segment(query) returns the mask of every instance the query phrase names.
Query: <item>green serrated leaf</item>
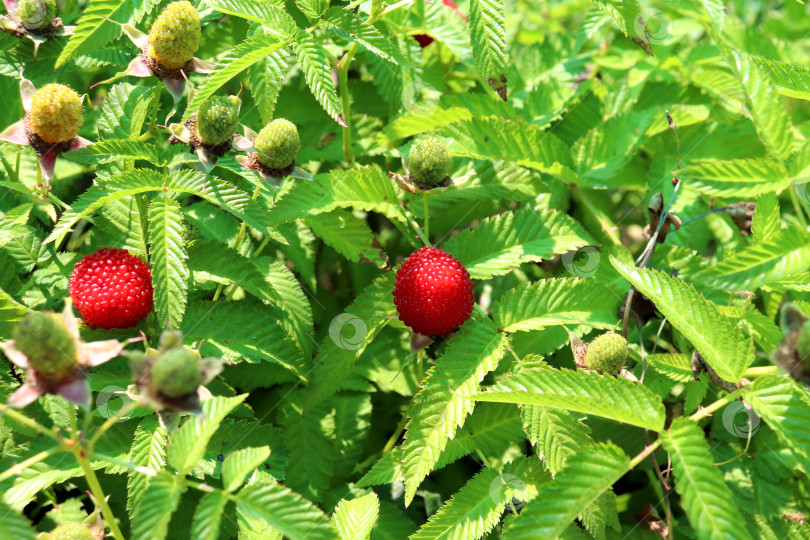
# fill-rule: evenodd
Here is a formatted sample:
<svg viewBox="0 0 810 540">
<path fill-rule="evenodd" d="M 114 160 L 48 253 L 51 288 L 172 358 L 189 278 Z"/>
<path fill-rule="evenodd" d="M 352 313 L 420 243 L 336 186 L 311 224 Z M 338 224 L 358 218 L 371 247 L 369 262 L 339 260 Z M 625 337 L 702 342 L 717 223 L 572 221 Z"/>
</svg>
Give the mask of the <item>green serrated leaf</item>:
<svg viewBox="0 0 810 540">
<path fill-rule="evenodd" d="M 745 338 L 740 330 L 718 311 L 717 306 L 707 300 L 691 286 L 678 279 L 658 271 L 638 268 L 624 264 L 611 255 L 610 260 L 612 265 L 640 292 L 649 298 L 672 325 L 682 333 L 696 348 L 707 362 L 723 378 L 729 381 L 739 381 L 742 374 L 754 361 L 754 349 L 751 340 Z"/>
<path fill-rule="evenodd" d="M 216 490 L 207 493 L 201 498 L 195 510 L 191 526 L 191 537 L 197 540 L 217 540 L 220 536 L 220 524 L 225 510 L 225 506 L 229 501 L 228 495 L 220 490 Z"/>
<path fill-rule="evenodd" d="M 203 402 L 203 409 L 204 421 L 193 416 L 172 435 L 171 442 L 167 450 L 167 463 L 181 474 L 186 474 L 194 468 L 203 456 L 209 441 L 218 428 L 221 421 L 236 407 L 246 399 L 247 393 L 233 398 L 215 396 Z"/>
<path fill-rule="evenodd" d="M 136 540 L 161 540 L 167 538 L 169 523 L 180 502 L 180 498 L 185 489 L 182 479 L 168 472 L 161 472 L 149 480 L 148 486 L 136 509 L 133 517 L 132 538 Z"/>
<path fill-rule="evenodd" d="M 589 435 L 590 430 L 582 421 L 583 415 L 562 409 L 537 405 L 523 405 L 521 409 L 521 416 L 526 436 L 537 449 L 537 453 L 541 458 L 550 472 L 555 475 L 563 468 L 566 459 L 577 452 L 580 448 L 592 442 Z"/>
<path fill-rule="evenodd" d="M 394 183 L 379 166 L 373 165 L 353 170 L 335 170 L 325 175 L 317 177 L 318 182 L 298 182 L 277 201 L 270 213 L 270 218 L 277 223 L 303 219 L 309 216 L 330 212 L 338 208 L 352 208 L 358 210 L 378 212 L 395 221 L 406 223 L 407 219 L 398 201 Z"/>
<path fill-rule="evenodd" d="M 806 471 L 810 469 L 810 433 L 806 427 L 810 421 L 810 401 L 806 390 L 799 388 L 794 380 L 787 376 L 774 376 L 759 377 L 750 385 L 745 387 L 743 395 L 745 400 L 753 406 L 754 410 L 773 430 L 779 438 L 792 452 L 799 460 Z"/>
<path fill-rule="evenodd" d="M 665 411 L 660 398 L 645 387 L 626 379 L 600 375 L 594 372 L 579 371 L 541 367 L 522 370 L 501 380 L 475 396 L 475 400 L 547 406 L 601 417 L 657 431 L 664 427 Z"/>
<path fill-rule="evenodd" d="M 790 155 L 794 138 L 792 125 L 784 104 L 775 87 L 770 79 L 748 54 L 729 48 L 721 43 L 721 50 L 733 73 L 744 92 L 751 109 L 750 115 L 759 136 L 763 143 L 776 158 L 785 159 Z"/>
<path fill-rule="evenodd" d="M 761 242 L 768 238 L 773 234 L 780 230 L 781 226 L 780 217 L 780 210 L 778 198 L 775 194 L 771 193 L 762 195 L 757 199 L 756 208 L 752 221 L 751 231 L 755 242 Z"/>
<path fill-rule="evenodd" d="M 595 328 L 614 329 L 618 323 L 616 312 L 621 299 L 605 293 L 604 284 L 595 279 L 583 279 L 570 278 L 541 280 L 531 284 L 525 284 L 503 294 L 493 308 L 493 319 L 504 332 L 540 330 L 548 326 L 571 324 L 583 324 Z"/>
<path fill-rule="evenodd" d="M 286 42 L 282 39 L 269 33 L 261 33 L 254 34 L 228 52 L 216 65 L 213 72 L 196 91 L 184 114 L 183 122 L 193 115 L 204 101 L 215 94 L 221 87 L 246 69 L 286 46 Z"/>
<path fill-rule="evenodd" d="M 500 98 L 507 101 L 506 52 L 505 10 L 503 0 L 471 0 L 469 9 L 470 27 L 473 59 L 477 69 Z"/>
<path fill-rule="evenodd" d="M 715 196 L 741 198 L 776 192 L 790 186 L 791 180 L 784 165 L 776 160 L 768 158 L 752 158 L 750 159 L 737 159 L 728 161 L 708 160 L 700 161 L 674 172 L 677 177 L 704 193 Z"/>
<path fill-rule="evenodd" d="M 144 160 L 159 166 L 165 165 L 160 149 L 152 143 L 120 139 L 105 139 L 83 148 L 66 153 L 65 157 L 81 163 L 94 164 L 114 163 L 123 159 L 133 159 Z"/>
<path fill-rule="evenodd" d="M 464 231 L 448 240 L 444 248 L 449 253 L 461 261 L 473 279 L 487 279 L 491 277 L 505 274 L 522 263 L 552 258 L 556 255 L 594 243 L 588 233 L 575 221 L 567 215 L 553 211 L 539 212 L 528 208 L 514 212 L 508 212 L 481 222 L 475 229 Z"/>
<path fill-rule="evenodd" d="M 663 446 L 670 455 L 675 479 L 675 489 L 681 495 L 682 505 L 699 538 L 751 539 L 750 535 L 740 525 L 744 521 L 737 508 L 732 493 L 723 480 L 721 473 L 715 466 L 710 447 L 706 440 L 703 432 L 694 421 L 683 417 L 675 420 L 668 431 L 661 433 Z"/>
<path fill-rule="evenodd" d="M 122 33 L 118 23 L 128 23 L 139 3 L 128 0 L 92 0 L 85 8 L 75 30 L 60 53 L 55 65 L 55 69 L 62 67 L 79 55 L 99 48 L 114 39 Z"/>
<path fill-rule="evenodd" d="M 4 538 L 18 540 L 34 540 L 37 534 L 31 523 L 20 513 L 1 502 L 0 503 L 0 536 Z"/>
<path fill-rule="evenodd" d="M 796 225 L 773 232 L 768 239 L 748 247 L 739 252 L 732 254 L 719 263 L 708 267 L 692 276 L 694 280 L 704 282 L 720 289 L 732 291 L 753 291 L 760 287 L 780 280 L 810 268 L 810 235 Z"/>
<path fill-rule="evenodd" d="M 155 291 L 154 302 L 159 324 L 166 328 L 179 328 L 184 315 L 187 300 L 189 272 L 186 261 L 188 257 L 183 236 L 183 216 L 178 202 L 163 196 L 153 200 L 149 207 L 149 232 L 152 280 Z"/>
<path fill-rule="evenodd" d="M 223 485 L 226 490 L 231 492 L 235 491 L 240 487 L 249 473 L 264 462 L 270 455 L 270 449 L 268 445 L 261 447 L 249 447 L 229 453 L 223 464 L 222 473 Z"/>
<path fill-rule="evenodd" d="M 370 535 L 379 515 L 379 500 L 374 491 L 360 497 L 350 500 L 342 499 L 334 510 L 333 522 L 339 533 L 342 540 L 367 540 Z"/>
<path fill-rule="evenodd" d="M 168 435 L 165 428 L 160 426 L 156 416 L 151 416 L 142 420 L 135 432 L 132 446 L 128 455 L 128 461 L 136 465 L 147 468 L 156 472 L 162 470 L 166 462 L 166 445 L 168 441 Z M 127 503 L 127 510 L 131 512 L 139 503 L 147 487 L 150 477 L 143 472 L 129 471 L 128 475 L 127 490 L 128 494 Z"/>
<path fill-rule="evenodd" d="M 311 503 L 299 495 L 280 485 L 261 482 L 251 485 L 240 492 L 237 499 L 237 511 L 240 516 L 250 520 L 259 520 L 267 523 L 287 538 L 291 540 L 305 540 L 334 539 L 339 538 L 335 529 L 326 515 Z"/>
<path fill-rule="evenodd" d="M 405 501 L 407 506 L 412 501 L 418 487 L 436 465 L 449 440 L 453 438 L 475 406 L 472 397 L 478 395 L 478 387 L 486 374 L 495 369 L 503 356 L 507 340 L 506 335 L 499 332 L 490 320 L 476 317 L 467 322 L 453 339 L 445 353 L 428 372 L 422 384 L 422 389 L 414 398 L 408 414 L 409 419 L 402 448 L 403 456 L 403 474 L 405 481 Z"/>
<path fill-rule="evenodd" d="M 341 126 L 348 127 L 343 115 L 342 109 L 339 102 L 332 77 L 327 54 L 322 44 L 318 42 L 312 34 L 300 29 L 296 41 L 296 53 L 307 84 L 313 95 L 327 113 Z"/>
<path fill-rule="evenodd" d="M 505 120 L 501 117 L 490 116 L 455 122 L 438 130 L 438 134 L 446 138 L 449 151 L 452 155 L 477 159 L 497 161 L 509 161 L 556 177 L 566 182 L 587 185 L 589 184 L 572 170 L 573 165 L 569 149 L 557 136 L 538 127 L 528 124 L 522 120 Z"/>
<path fill-rule="evenodd" d="M 578 453 L 569 458 L 564 468 L 558 473 L 553 481 L 541 486 L 536 497 L 529 503 L 504 531 L 503 538 L 507 540 L 546 538 L 555 538 L 563 532 L 570 523 L 614 484 L 629 469 L 630 461 L 623 451 L 613 444 L 599 443 L 582 448 Z"/>
<path fill-rule="evenodd" d="M 305 223 L 312 228 L 315 235 L 342 255 L 353 262 L 365 262 L 373 264 L 382 269 L 389 265 L 388 257 L 383 249 L 377 244 L 376 239 L 366 223 L 349 212 L 340 210 L 335 210 L 328 213 L 322 213 L 307 217 Z"/>
</svg>

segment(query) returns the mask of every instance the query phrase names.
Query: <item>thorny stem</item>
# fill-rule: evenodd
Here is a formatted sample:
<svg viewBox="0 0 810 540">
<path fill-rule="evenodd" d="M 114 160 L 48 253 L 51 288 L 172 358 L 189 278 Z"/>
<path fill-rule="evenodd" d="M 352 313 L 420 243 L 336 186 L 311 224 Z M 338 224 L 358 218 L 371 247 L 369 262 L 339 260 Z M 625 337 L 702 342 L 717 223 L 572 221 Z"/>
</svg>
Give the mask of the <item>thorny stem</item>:
<svg viewBox="0 0 810 540">
<path fill-rule="evenodd" d="M 106 497 L 88 458 L 84 452 L 84 448 L 79 446 L 74 449 L 74 455 L 79 463 L 85 475 L 86 480 L 96 502 L 101 508 L 102 513 L 113 536 L 116 540 L 124 540 L 124 537 L 117 523 L 114 515 L 106 499 Z"/>
</svg>

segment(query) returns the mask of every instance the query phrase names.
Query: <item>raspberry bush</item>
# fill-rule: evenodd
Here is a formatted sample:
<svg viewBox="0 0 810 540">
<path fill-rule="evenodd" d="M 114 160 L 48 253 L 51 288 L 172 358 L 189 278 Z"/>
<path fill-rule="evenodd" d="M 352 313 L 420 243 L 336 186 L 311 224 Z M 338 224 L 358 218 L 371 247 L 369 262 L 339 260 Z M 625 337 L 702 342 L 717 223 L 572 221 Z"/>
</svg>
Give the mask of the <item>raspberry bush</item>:
<svg viewBox="0 0 810 540">
<path fill-rule="evenodd" d="M 810 6 L 800 2 L 743 1 L 493 0 L 436 1 L 218 0 L 124 2 L 117 0 L 7 0 L 0 21 L 0 260 L 0 538 L 226 539 L 709 539 L 810 538 L 810 189 Z"/>
</svg>

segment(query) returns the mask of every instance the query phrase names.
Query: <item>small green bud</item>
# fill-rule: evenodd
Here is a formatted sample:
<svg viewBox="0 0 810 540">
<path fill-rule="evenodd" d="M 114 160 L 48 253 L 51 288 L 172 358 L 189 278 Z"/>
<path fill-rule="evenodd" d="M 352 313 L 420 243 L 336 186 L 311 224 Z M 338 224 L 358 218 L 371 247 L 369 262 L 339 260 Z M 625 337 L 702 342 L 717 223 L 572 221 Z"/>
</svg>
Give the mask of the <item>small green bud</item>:
<svg viewBox="0 0 810 540">
<path fill-rule="evenodd" d="M 599 336 L 590 343 L 583 359 L 585 364 L 588 369 L 601 373 L 609 374 L 614 376 L 618 374 L 625 365 L 628 355 L 628 343 L 622 336 L 613 332 L 608 332 Z"/>
<path fill-rule="evenodd" d="M 17 16 L 27 30 L 34 30 L 43 28 L 50 24 L 56 15 L 56 4 L 55 0 L 20 0 L 17 5 Z"/>
<path fill-rule="evenodd" d="M 445 144 L 439 139 L 435 137 L 427 137 L 415 141 L 412 145 L 408 159 L 408 168 L 410 177 L 417 182 L 430 186 L 439 185 L 449 174 L 449 153 Z"/>
<path fill-rule="evenodd" d="M 16 349 L 25 354 L 31 367 L 42 377 L 55 380 L 60 380 L 73 372 L 77 365 L 77 353 L 75 339 L 67 328 L 61 315 L 49 312 L 30 312 L 16 324 L 13 334 Z"/>
<path fill-rule="evenodd" d="M 239 119 L 239 98 L 232 99 L 220 96 L 208 98 L 201 106 L 197 115 L 196 128 L 198 138 L 204 143 L 210 145 L 219 145 L 231 139 L 237 128 Z"/>
<path fill-rule="evenodd" d="M 201 372 L 198 354 L 185 347 L 176 347 L 162 354 L 156 359 L 151 372 L 151 380 L 154 387 L 162 394 L 171 398 L 182 397 L 194 393 L 197 389 L 201 380 Z"/>
<path fill-rule="evenodd" d="M 285 119 L 275 119 L 263 128 L 257 136 L 254 142 L 259 162 L 272 169 L 283 169 L 291 164 L 295 159 L 300 148 L 300 141 L 298 131 L 294 124 Z"/>
</svg>

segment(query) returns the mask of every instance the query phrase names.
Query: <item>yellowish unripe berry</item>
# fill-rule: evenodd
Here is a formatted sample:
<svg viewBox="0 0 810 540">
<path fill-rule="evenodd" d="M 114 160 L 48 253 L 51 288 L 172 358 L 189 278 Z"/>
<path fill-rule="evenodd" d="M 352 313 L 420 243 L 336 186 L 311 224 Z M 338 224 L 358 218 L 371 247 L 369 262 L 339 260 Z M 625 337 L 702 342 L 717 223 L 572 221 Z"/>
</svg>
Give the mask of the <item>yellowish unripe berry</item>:
<svg viewBox="0 0 810 540">
<path fill-rule="evenodd" d="M 77 93 L 69 87 L 61 84 L 48 84 L 37 91 L 32 98 L 30 114 L 30 125 L 34 132 L 47 143 L 57 143 L 69 141 L 76 136 L 84 120 L 81 99 Z"/>
<path fill-rule="evenodd" d="M 196 9 L 190 2 L 183 0 L 169 4 L 161 13 L 151 28 L 149 35 L 149 54 L 165 67 L 171 69 L 177 69 L 183 67 L 188 61 L 192 59 L 199 46 L 201 38 L 201 29 L 199 15 Z"/>
</svg>

